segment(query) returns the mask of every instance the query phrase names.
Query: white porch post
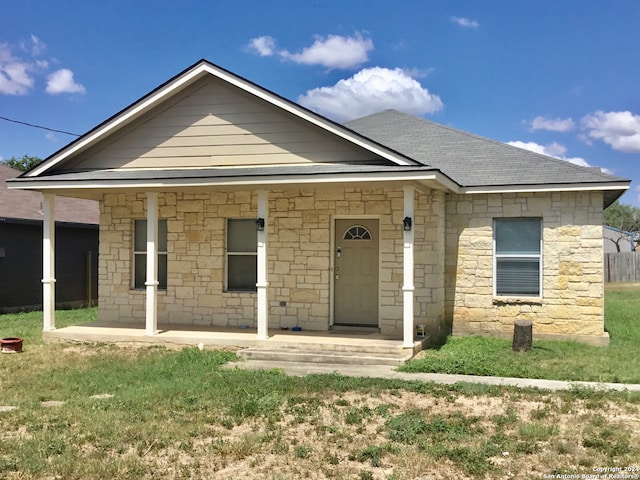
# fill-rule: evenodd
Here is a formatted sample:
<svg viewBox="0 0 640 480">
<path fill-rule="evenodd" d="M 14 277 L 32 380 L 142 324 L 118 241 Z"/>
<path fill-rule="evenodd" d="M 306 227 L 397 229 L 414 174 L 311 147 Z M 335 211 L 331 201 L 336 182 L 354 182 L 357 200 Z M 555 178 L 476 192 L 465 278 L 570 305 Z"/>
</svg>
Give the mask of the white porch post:
<svg viewBox="0 0 640 480">
<path fill-rule="evenodd" d="M 403 262 L 403 348 L 413 348 L 414 309 L 413 307 L 414 295 L 414 233 L 413 229 L 414 213 L 414 188 L 410 186 L 404 186 L 404 217 L 410 217 L 412 224 L 409 230 L 403 230 L 404 237 Z"/>
<path fill-rule="evenodd" d="M 42 280 L 43 286 L 43 331 L 48 331 L 55 330 L 55 235 L 55 216 L 54 212 L 55 202 L 55 195 L 48 193 L 44 193 L 42 210 L 44 215 L 43 226 L 43 276 Z"/>
<path fill-rule="evenodd" d="M 268 212 L 268 192 L 261 189 L 258 193 L 258 218 L 264 220 L 264 230 L 257 230 L 257 336 L 258 340 L 266 340 L 268 337 L 268 308 L 267 289 L 268 285 L 267 270 L 267 231 L 269 227 Z"/>
<path fill-rule="evenodd" d="M 158 194 L 154 192 L 147 192 L 147 223 L 146 276 L 146 315 L 145 336 L 154 336 L 157 332 L 157 303 L 158 275 L 158 247 L 157 243 L 158 235 Z"/>
</svg>

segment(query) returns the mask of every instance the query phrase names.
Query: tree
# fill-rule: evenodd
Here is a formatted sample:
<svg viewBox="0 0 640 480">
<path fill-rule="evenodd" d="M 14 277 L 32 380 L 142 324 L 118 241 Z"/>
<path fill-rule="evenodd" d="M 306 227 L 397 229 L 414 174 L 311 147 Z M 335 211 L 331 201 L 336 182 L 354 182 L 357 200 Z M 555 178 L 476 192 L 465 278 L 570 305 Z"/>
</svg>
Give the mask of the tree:
<svg viewBox="0 0 640 480">
<path fill-rule="evenodd" d="M 1 163 L 7 166 L 24 172 L 32 168 L 43 161 L 38 157 L 25 155 L 19 159 L 14 157 L 2 161 Z"/>
<path fill-rule="evenodd" d="M 618 203 L 620 201 L 616 201 L 604 211 L 604 224 L 622 231 L 638 234 L 640 231 L 640 208 L 625 204 Z M 624 239 L 628 238 L 627 236 L 621 235 L 616 238 L 608 238 L 616 245 L 617 251 L 620 251 L 620 247 L 619 243 Z M 632 239 L 628 240 L 633 243 Z"/>
<path fill-rule="evenodd" d="M 618 203 L 620 201 L 616 201 L 604 211 L 604 223 L 609 226 L 625 231 L 632 232 L 636 232 L 640 231 L 640 208 L 625 204 Z"/>
</svg>

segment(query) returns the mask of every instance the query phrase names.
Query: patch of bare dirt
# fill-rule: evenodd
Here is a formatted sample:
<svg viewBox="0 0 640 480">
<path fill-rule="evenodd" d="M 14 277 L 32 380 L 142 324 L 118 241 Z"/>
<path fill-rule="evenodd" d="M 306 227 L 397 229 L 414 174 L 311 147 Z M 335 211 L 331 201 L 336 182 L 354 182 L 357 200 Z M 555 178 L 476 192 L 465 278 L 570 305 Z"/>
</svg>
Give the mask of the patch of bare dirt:
<svg viewBox="0 0 640 480">
<path fill-rule="evenodd" d="M 196 478 L 237 479 L 395 479 L 509 478 L 518 479 L 542 478 L 554 472 L 591 473 L 595 467 L 618 465 L 632 466 L 630 457 L 640 451 L 640 418 L 634 406 L 605 401 L 594 407 L 588 400 L 575 400 L 569 403 L 553 394 L 541 394 L 534 399 L 508 395 L 500 397 L 454 395 L 450 398 L 406 392 L 381 394 L 370 396 L 350 392 L 344 394 L 323 396 L 321 402 L 310 402 L 297 408 L 283 405 L 279 419 L 251 418 L 229 429 L 212 426 L 209 436 L 170 446 L 146 456 L 146 463 L 155 471 L 162 470 L 166 478 L 179 478 L 182 474 Z M 419 411 L 426 422 L 438 418 L 442 421 L 468 421 L 478 433 L 453 442 L 446 431 L 420 443 L 389 442 L 387 420 L 409 410 Z M 482 467 L 480 451 L 498 434 L 509 438 L 508 442 L 486 461 L 490 468 Z M 607 440 L 611 446 L 618 442 L 620 451 L 613 456 L 607 453 L 607 445 L 596 443 L 604 435 L 611 435 Z M 446 445 L 450 452 L 459 449 L 459 458 L 449 453 L 438 458 L 438 446 Z"/>
</svg>

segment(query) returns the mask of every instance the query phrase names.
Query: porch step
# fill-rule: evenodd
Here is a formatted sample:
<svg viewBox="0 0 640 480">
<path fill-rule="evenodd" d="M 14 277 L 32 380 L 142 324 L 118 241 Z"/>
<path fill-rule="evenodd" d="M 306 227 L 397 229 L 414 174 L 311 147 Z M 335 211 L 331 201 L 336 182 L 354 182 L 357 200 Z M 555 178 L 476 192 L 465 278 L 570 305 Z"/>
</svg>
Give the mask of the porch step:
<svg viewBox="0 0 640 480">
<path fill-rule="evenodd" d="M 366 365 L 387 365 L 396 366 L 400 365 L 413 356 L 413 351 L 409 351 L 393 353 L 361 352 L 347 351 L 325 350 L 269 348 L 259 347 L 251 347 L 237 352 L 238 357 L 248 361 L 278 362 L 337 364 Z"/>
</svg>

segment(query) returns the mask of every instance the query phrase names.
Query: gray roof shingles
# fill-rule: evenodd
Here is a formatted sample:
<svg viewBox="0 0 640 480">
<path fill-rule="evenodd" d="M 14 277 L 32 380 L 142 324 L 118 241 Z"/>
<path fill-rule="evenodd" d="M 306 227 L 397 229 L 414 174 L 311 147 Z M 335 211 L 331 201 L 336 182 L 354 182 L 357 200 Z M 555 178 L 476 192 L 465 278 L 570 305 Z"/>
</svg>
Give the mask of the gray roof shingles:
<svg viewBox="0 0 640 480">
<path fill-rule="evenodd" d="M 0 219 L 6 219 L 42 221 L 44 217 L 42 210 L 42 196 L 40 192 L 21 190 L 8 190 L 6 186 L 6 180 L 16 178 L 21 172 L 0 164 Z M 88 224 L 99 224 L 99 206 L 97 202 L 89 200 L 61 197 L 57 197 L 55 203 L 55 218 L 57 222 Z"/>
<path fill-rule="evenodd" d="M 435 167 L 464 187 L 587 183 L 628 182 L 628 180 L 602 172 L 598 169 L 578 166 L 565 161 L 532 152 L 445 126 L 411 115 L 394 110 L 386 110 L 375 114 L 348 122 L 344 125 L 359 134 L 382 144 L 426 165 Z"/>
</svg>

